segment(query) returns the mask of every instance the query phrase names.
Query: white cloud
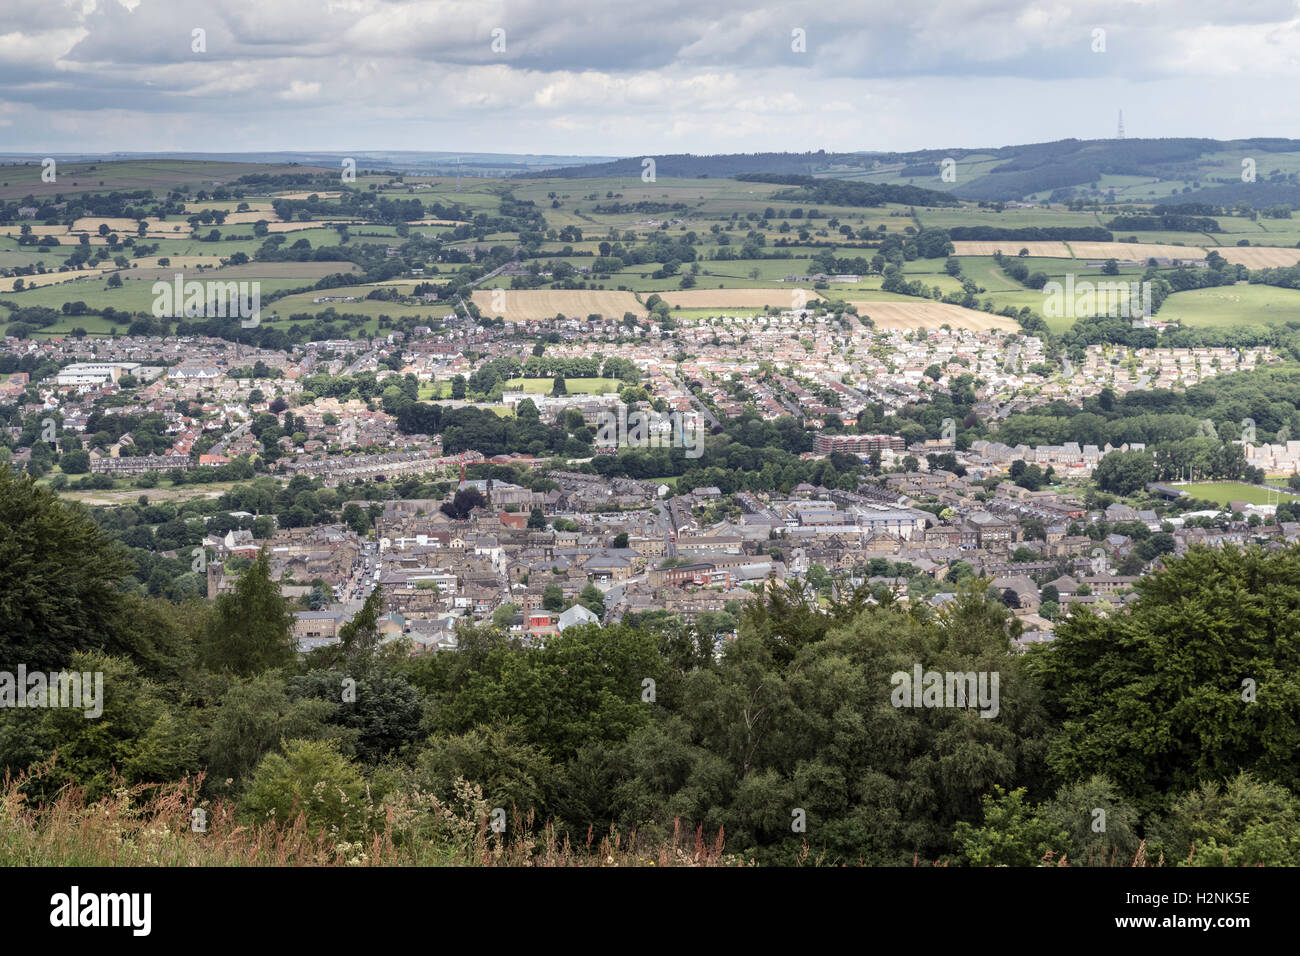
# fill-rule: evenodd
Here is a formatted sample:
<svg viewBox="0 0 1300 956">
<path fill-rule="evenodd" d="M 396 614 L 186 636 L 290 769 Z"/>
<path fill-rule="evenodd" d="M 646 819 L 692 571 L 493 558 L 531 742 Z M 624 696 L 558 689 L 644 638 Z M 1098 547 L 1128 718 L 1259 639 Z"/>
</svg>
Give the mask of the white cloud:
<svg viewBox="0 0 1300 956">
<path fill-rule="evenodd" d="M 792 147 L 847 149 L 971 146 L 1111 135 L 1116 110 L 1124 107 L 1131 135 L 1292 136 L 1288 82 L 1300 72 L 1300 27 L 1295 0 L 1228 5 L 1216 0 L 1108 0 L 934 0 L 922 6 L 882 0 L 843 5 L 804 0 L 665 0 L 643 4 L 557 0 L 64 0 L 8 9 L 0 46 L 0 86 L 16 111 L 8 113 L 10 149 L 165 149 L 171 129 L 204 130 L 215 115 L 243 149 L 332 148 L 336 139 L 384 148 L 643 154 L 645 150 L 746 151 Z M 207 29 L 208 53 L 190 51 L 192 27 Z M 507 51 L 498 55 L 489 48 L 493 27 L 506 29 Z M 1092 29 L 1107 29 L 1107 54 L 1091 53 Z M 790 30 L 806 29 L 807 53 L 790 50 Z"/>
</svg>

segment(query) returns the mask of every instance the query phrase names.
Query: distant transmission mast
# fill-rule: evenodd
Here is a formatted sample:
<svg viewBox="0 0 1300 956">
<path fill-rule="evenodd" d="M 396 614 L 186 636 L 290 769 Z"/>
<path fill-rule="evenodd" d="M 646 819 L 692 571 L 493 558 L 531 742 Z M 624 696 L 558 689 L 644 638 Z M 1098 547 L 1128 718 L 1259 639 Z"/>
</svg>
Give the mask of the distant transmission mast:
<svg viewBox="0 0 1300 956">
<path fill-rule="evenodd" d="M 1117 139 L 1125 139 L 1123 117 L 1122 109 L 1119 111 L 1118 118 Z"/>
</svg>

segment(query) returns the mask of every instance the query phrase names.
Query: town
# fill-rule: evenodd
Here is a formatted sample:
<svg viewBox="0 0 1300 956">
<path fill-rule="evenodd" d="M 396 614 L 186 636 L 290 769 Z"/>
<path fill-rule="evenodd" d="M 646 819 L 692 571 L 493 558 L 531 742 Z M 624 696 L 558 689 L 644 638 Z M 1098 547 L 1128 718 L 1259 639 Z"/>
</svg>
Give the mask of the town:
<svg viewBox="0 0 1300 956">
<path fill-rule="evenodd" d="M 807 307 L 756 319 L 723 315 L 666 330 L 652 320 L 634 337 L 619 335 L 603 318 L 483 325 L 448 313 L 440 328 L 272 350 L 209 337 L 128 336 L 4 342 L 11 360 L 58 369 L 41 379 L 12 372 L 2 387 L 28 421 L 59 421 L 55 441 L 11 424 L 9 464 L 39 473 L 50 447 L 61 451 L 56 488 L 86 487 L 87 498 L 124 482 L 181 523 L 177 538 L 133 535 L 183 566 L 195 546 L 206 556 L 201 593 L 210 599 L 233 588 L 240 570 L 266 548 L 284 595 L 302 603 L 295 630 L 302 652 L 332 642 L 374 587 L 382 588 L 385 637 L 409 640 L 412 654 L 455 648 L 458 623 L 490 619 L 521 638 L 542 639 L 576 623 L 602 623 L 660 610 L 688 625 L 706 622 L 718 642 L 734 636 L 741 608 L 772 584 L 803 580 L 830 591 L 865 586 L 882 597 L 940 607 L 964 576 L 986 577 L 1015 613 L 1023 642 L 1051 640 L 1056 622 L 1080 606 L 1106 613 L 1135 598 L 1134 581 L 1161 556 L 1198 544 L 1297 539 L 1300 524 L 1274 521 L 1275 505 L 1225 502 L 1223 510 L 1180 508 L 1189 492 L 1147 481 L 1150 507 L 1100 503 L 1091 478 L 1107 455 L 1143 452 L 1146 444 L 1025 444 L 968 435 L 948 418 L 938 437 L 874 433 L 862 427 L 966 380 L 975 416 L 995 422 L 1061 400 L 1116 399 L 1141 388 L 1185 389 L 1219 376 L 1262 369 L 1279 360 L 1272 349 L 1087 347 L 1077 368 L 1049 366 L 1040 338 L 1003 331 L 874 329 L 851 314 Z M 681 428 L 638 443 L 600 425 L 629 420 L 628 407 L 701 421 L 790 419 L 812 446 L 794 458 L 820 481 L 781 477 L 758 489 L 730 474 L 718 485 L 690 486 L 684 477 L 601 473 L 598 457 L 677 443 L 683 466 L 703 451 Z M 445 393 L 501 366 L 523 377 L 494 401 L 448 400 L 445 409 L 499 409 L 575 435 L 579 456 L 486 446 L 411 431 L 396 405 L 411 395 Z M 262 477 L 314 501 L 310 509 L 171 507 L 149 491 Z M 527 377 L 538 341 L 549 363 L 585 363 L 612 385 L 605 393 L 550 394 L 559 378 Z M 1243 461 L 1295 472 L 1298 448 L 1239 442 Z M 109 426 L 116 396 L 128 396 L 150 439 Z M 188 566 L 164 590 L 195 589 Z"/>
<path fill-rule="evenodd" d="M 867 892 L 897 924 L 985 926 L 993 916 L 1027 941 L 1136 926 L 1267 926 L 1268 879 L 1300 841 L 1300 198 L 1300 145 L 1285 95 L 1295 85 L 1297 20 L 1274 5 L 1136 3 L 690 4 L 85 0 L 6 9 L 0 163 L 0 873 L 20 930 L 133 932 L 184 946 L 221 903 L 303 882 L 328 893 L 353 868 L 364 890 L 404 900 L 412 870 L 434 894 L 476 868 L 476 903 L 502 868 L 587 868 L 596 912 L 629 910 L 616 870 L 700 868 L 838 886 L 850 867 L 911 871 Z M 373 917 L 289 914 L 263 935 L 338 946 L 374 936 Z M 1206 900 L 1171 890 L 1159 874 L 1214 866 Z M 1109 869 L 1066 896 L 1046 869 Z M 74 915 L 93 866 L 102 914 Z"/>
</svg>

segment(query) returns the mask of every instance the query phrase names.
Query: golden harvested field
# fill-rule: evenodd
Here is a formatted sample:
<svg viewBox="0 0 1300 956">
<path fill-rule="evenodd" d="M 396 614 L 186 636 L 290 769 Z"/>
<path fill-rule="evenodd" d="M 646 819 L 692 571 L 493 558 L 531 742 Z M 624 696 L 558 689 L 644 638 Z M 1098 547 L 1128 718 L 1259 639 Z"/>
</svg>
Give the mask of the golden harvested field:
<svg viewBox="0 0 1300 956">
<path fill-rule="evenodd" d="M 126 217 L 83 217 L 75 220 L 71 228 L 72 232 L 97 232 L 101 224 L 107 226 L 110 231 L 134 233 L 137 227 L 137 220 Z M 155 218 L 146 220 L 150 228 L 161 221 Z"/>
<path fill-rule="evenodd" d="M 599 314 L 608 318 L 621 318 L 627 311 L 642 317 L 648 312 L 631 292 L 600 290 L 480 290 L 472 293 L 472 300 L 485 316 L 494 317 L 500 315 L 507 321 L 518 322 L 553 318 L 557 314 L 584 318 L 590 314 Z M 493 293 L 504 296 L 504 308 L 494 308 Z"/>
<path fill-rule="evenodd" d="M 74 236 L 68 233 L 67 227 L 62 225 L 50 226 L 40 226 L 32 225 L 32 234 L 39 236 L 54 236 L 60 245 L 68 246 L 80 244 L 80 236 Z M 0 236 L 15 238 L 21 234 L 21 226 L 0 226 Z M 87 236 L 90 245 L 102 245 L 107 244 L 107 239 L 96 234 Z"/>
<path fill-rule="evenodd" d="M 248 211 L 227 213 L 224 220 L 224 225 L 251 224 L 263 220 L 269 223 L 278 222 L 278 216 L 271 210 L 265 211 Z"/>
<path fill-rule="evenodd" d="M 1016 256 L 1022 248 L 1028 249 L 1030 257 L 1055 258 L 1072 258 L 1071 253 L 1064 242 L 1023 242 L 1000 240 L 998 241 L 953 241 L 956 256 L 991 256 L 999 250 L 1005 255 Z"/>
<path fill-rule="evenodd" d="M 63 235 L 67 233 L 67 225 L 24 224 L 30 226 L 30 233 L 38 236 L 49 235 Z M 5 236 L 16 236 L 22 234 L 23 223 L 1 227 Z"/>
<path fill-rule="evenodd" d="M 794 287 L 763 289 L 699 289 L 658 293 L 671 306 L 687 309 L 717 307 L 730 308 L 761 309 L 767 305 L 786 310 L 804 307 L 808 302 L 821 297 L 822 293 Z"/>
<path fill-rule="evenodd" d="M 82 234 L 88 235 L 92 244 L 102 244 L 107 241 L 97 233 L 101 223 L 107 225 L 111 233 L 116 233 L 121 238 L 137 236 L 137 221 L 129 218 L 87 218 L 77 219 L 72 226 L 62 225 L 29 224 L 33 235 L 59 237 L 62 245 L 76 244 Z M 165 238 L 188 237 L 191 230 L 188 222 L 176 220 L 161 221 L 156 219 L 148 219 L 146 237 L 151 238 Z M 21 234 L 22 224 L 10 226 L 0 226 L 0 235 L 17 236 Z"/>
<path fill-rule="evenodd" d="M 1230 263 L 1245 265 L 1249 269 L 1288 267 L 1300 263 L 1300 248 L 1272 247 L 1243 247 L 1232 246 L 1217 248 L 1218 253 Z"/>
<path fill-rule="evenodd" d="M 1149 243 L 1090 242 L 1070 242 L 1069 244 L 1076 257 L 1086 259 L 1146 260 L 1151 257 L 1193 259 L 1204 258 L 1206 254 L 1205 248 L 1199 247 Z"/>
<path fill-rule="evenodd" d="M 1018 324 L 1007 318 L 943 303 L 918 301 L 914 302 L 852 300 L 861 315 L 869 315 L 880 329 L 936 329 L 945 323 L 955 328 L 964 328 L 980 331 L 994 329 L 1019 330 Z M 816 292 L 791 288 L 779 289 L 753 289 L 691 290 L 661 293 L 662 298 L 674 307 L 679 305 L 684 309 L 715 308 L 758 309 L 768 305 L 788 309 L 799 308 L 821 295 Z M 802 302 L 796 298 L 801 292 L 803 296 Z"/>
<path fill-rule="evenodd" d="M 225 210 L 231 214 L 235 214 L 235 208 L 239 203 L 231 201 L 190 202 L 184 205 L 185 214 L 199 214 L 206 210 Z M 271 213 L 270 218 L 275 218 L 272 203 L 265 200 L 242 200 L 238 202 L 247 202 L 251 212 Z"/>
<path fill-rule="evenodd" d="M 53 272 L 29 276 L 9 278 L 0 278 L 0 292 L 13 292 L 15 281 L 22 280 L 25 288 L 53 285 L 81 278 L 94 278 L 99 277 L 108 272 L 116 271 L 115 267 L 107 268 L 94 268 L 63 272 Z"/>
<path fill-rule="evenodd" d="M 860 316 L 870 317 L 879 329 L 937 329 L 946 324 L 954 328 L 962 328 L 980 331 L 999 329 L 1010 331 L 1019 331 L 1019 325 L 1011 319 L 950 304 L 934 302 L 889 302 L 853 301 Z"/>
<path fill-rule="evenodd" d="M 955 256 L 990 256 L 1000 249 L 1005 255 L 1014 256 L 1023 248 L 1028 250 L 1030 257 L 1102 260 L 1112 258 L 1123 261 L 1153 258 L 1200 259 L 1206 256 L 1206 249 L 1198 246 L 1185 246 L 1151 243 L 1089 242 L 1078 241 L 1064 242 L 970 241 L 954 241 Z M 1246 258 L 1234 259 L 1229 254 L 1229 250 L 1235 253 L 1259 251 L 1267 253 L 1279 251 L 1294 253 L 1293 260 L 1300 259 L 1300 250 L 1258 250 L 1254 247 L 1232 247 L 1217 250 L 1227 259 L 1249 263 Z"/>
<path fill-rule="evenodd" d="M 124 217 L 84 217 L 75 220 L 72 226 L 66 229 L 69 234 L 87 233 L 93 236 L 97 234 L 101 225 L 106 225 L 110 231 L 123 237 L 137 235 L 138 220 Z M 171 238 L 178 234 L 187 237 L 192 229 L 187 221 L 174 219 L 162 220 L 155 218 L 147 218 L 146 223 L 147 229 L 146 236 L 152 238 Z"/>
</svg>

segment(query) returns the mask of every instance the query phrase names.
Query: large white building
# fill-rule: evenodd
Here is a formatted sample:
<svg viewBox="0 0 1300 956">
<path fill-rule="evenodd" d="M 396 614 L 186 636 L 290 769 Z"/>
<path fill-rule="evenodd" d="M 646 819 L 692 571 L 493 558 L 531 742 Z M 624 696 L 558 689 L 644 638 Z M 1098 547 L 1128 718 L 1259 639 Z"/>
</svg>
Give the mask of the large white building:
<svg viewBox="0 0 1300 956">
<path fill-rule="evenodd" d="M 110 362 L 106 363 L 76 363 L 66 366 L 57 373 L 56 385 L 99 385 L 116 382 L 124 375 L 130 374 L 141 367 L 140 363 L 124 362 Z"/>
</svg>

